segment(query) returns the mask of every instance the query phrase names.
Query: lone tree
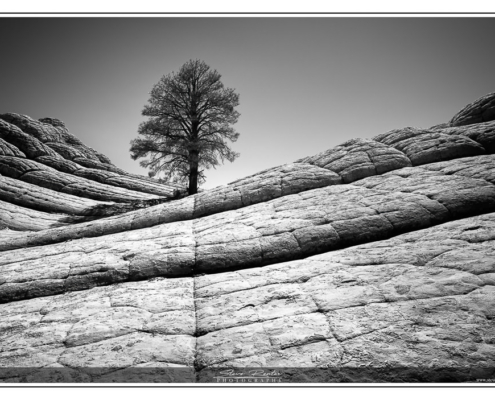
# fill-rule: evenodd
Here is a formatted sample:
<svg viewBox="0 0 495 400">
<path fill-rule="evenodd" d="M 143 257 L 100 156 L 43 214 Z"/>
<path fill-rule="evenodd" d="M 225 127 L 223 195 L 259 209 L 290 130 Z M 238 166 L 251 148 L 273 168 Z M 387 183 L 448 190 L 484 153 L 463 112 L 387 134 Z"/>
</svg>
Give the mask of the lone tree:
<svg viewBox="0 0 495 400">
<path fill-rule="evenodd" d="M 234 108 L 239 105 L 239 95 L 230 88 L 225 88 L 220 80 L 221 76 L 216 70 L 212 70 L 205 62 L 198 60 L 190 60 L 182 66 L 180 70 L 162 77 L 150 93 L 150 97 L 141 114 L 150 118 L 139 125 L 138 132 L 141 136 L 131 141 L 131 156 L 134 160 L 145 157 L 150 158 L 141 161 L 139 165 L 150 169 L 150 177 L 162 171 L 166 178 L 175 182 L 188 183 L 188 194 L 197 194 L 198 184 L 204 182 L 204 170 L 219 165 L 219 160 L 233 161 L 240 155 L 228 148 L 227 139 L 234 143 L 240 135 L 230 126 L 236 123 L 240 114 Z"/>
</svg>

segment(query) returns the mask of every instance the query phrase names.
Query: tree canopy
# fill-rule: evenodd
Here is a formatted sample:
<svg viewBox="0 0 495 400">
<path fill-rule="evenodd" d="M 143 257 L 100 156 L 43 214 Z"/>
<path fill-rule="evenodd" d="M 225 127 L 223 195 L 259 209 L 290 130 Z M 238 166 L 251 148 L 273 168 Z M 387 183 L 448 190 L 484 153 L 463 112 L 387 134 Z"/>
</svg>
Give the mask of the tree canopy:
<svg viewBox="0 0 495 400">
<path fill-rule="evenodd" d="M 198 185 L 205 181 L 204 171 L 226 161 L 233 161 L 240 155 L 228 147 L 227 140 L 235 142 L 240 135 L 232 127 L 237 121 L 240 114 L 234 108 L 239 105 L 239 96 L 232 88 L 225 88 L 220 80 L 221 76 L 216 70 L 212 70 L 205 62 L 198 60 L 190 60 L 181 67 L 179 71 L 164 76 L 155 84 L 150 93 L 150 97 L 141 114 L 150 118 L 139 125 L 138 131 L 139 137 L 131 141 L 131 157 L 135 159 L 149 157 L 139 163 L 150 170 L 151 177 L 162 172 L 169 181 L 180 183 L 188 183 L 188 194 L 197 193 Z"/>
</svg>

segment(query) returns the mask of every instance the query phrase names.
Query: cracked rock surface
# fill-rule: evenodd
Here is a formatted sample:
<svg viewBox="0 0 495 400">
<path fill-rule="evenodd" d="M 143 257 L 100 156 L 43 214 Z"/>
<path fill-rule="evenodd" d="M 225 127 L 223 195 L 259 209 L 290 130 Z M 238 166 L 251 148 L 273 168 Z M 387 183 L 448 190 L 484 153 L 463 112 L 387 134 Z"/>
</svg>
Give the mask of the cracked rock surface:
<svg viewBox="0 0 495 400">
<path fill-rule="evenodd" d="M 3 304 L 0 310 L 0 363 L 3 382 L 36 381 L 48 370 L 59 368 L 79 381 L 112 382 L 137 373 L 126 372 L 135 367 L 175 370 L 178 375 L 167 376 L 172 379 L 207 381 L 218 369 L 251 367 L 298 368 L 301 375 L 327 368 L 326 381 L 340 380 L 344 373 L 347 380 L 394 380 L 397 376 L 386 374 L 397 370 L 401 380 L 417 379 L 419 372 L 435 366 L 436 375 L 422 378 L 431 381 L 444 379 L 458 370 L 457 379 L 470 379 L 494 366 L 495 252 L 493 246 L 495 235 L 495 212 L 400 235 L 391 239 L 324 253 L 304 259 L 236 271 L 179 278 L 160 278 L 124 283 Z"/>
<path fill-rule="evenodd" d="M 427 129 L 403 128 L 381 134 L 372 139 L 354 139 L 332 149 L 191 196 L 171 199 L 181 188 L 128 174 L 112 165 L 106 157 L 77 140 L 58 119 L 44 118 L 38 121 L 19 114 L 0 114 L 0 225 L 0 282 L 0 383 L 39 382 L 181 382 L 208 383 L 261 370 L 277 382 L 469 382 L 495 378 L 495 170 L 493 120 L 490 108 L 493 95 L 488 95 L 464 109 L 450 121 Z"/>
<path fill-rule="evenodd" d="M 490 121 L 495 120 L 495 93 L 490 93 L 467 105 L 454 116 L 449 122 L 451 126 L 460 126 Z"/>
</svg>

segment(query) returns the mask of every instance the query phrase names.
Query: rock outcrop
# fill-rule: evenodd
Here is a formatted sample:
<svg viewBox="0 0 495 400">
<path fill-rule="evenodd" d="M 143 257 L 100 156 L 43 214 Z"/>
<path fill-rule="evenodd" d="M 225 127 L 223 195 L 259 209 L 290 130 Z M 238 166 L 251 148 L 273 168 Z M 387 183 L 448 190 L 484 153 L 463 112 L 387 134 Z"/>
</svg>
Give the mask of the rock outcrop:
<svg viewBox="0 0 495 400">
<path fill-rule="evenodd" d="M 495 119 L 495 93 L 490 93 L 471 103 L 458 112 L 448 123 L 452 126 L 461 126 L 491 121 Z"/>
<path fill-rule="evenodd" d="M 353 139 L 337 147 L 192 196 L 172 199 L 180 188 L 125 173 L 71 135 L 61 121 L 46 118 L 36 121 L 18 114 L 0 114 L 0 211 L 0 267 L 0 382 L 196 382 L 200 383 L 257 382 L 472 382 L 495 378 L 495 147 L 491 109 L 491 94 L 460 111 L 450 122 L 426 129 L 405 128 L 383 133 L 372 139 Z"/>
<path fill-rule="evenodd" d="M 11 113 L 0 115 L 0 211 L 0 228 L 6 228 L 17 231 L 38 231 L 61 226 L 66 226 L 91 220 L 117 212 L 118 204 L 131 204 L 126 209 L 140 208 L 135 205 L 140 202 L 144 204 L 162 203 L 169 200 L 181 192 L 181 188 L 174 185 L 165 185 L 148 178 L 129 174 L 114 166 L 107 157 L 86 146 L 68 131 L 64 124 L 59 120 L 46 118 L 36 121 L 26 116 Z"/>
</svg>

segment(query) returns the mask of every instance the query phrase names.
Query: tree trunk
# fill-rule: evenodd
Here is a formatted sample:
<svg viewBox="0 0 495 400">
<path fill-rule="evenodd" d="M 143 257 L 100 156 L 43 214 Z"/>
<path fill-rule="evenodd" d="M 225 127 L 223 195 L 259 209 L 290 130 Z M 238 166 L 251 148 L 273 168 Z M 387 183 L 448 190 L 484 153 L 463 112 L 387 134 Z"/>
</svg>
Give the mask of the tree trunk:
<svg viewBox="0 0 495 400">
<path fill-rule="evenodd" d="M 198 185 L 198 163 L 199 159 L 198 155 L 199 155 L 197 150 L 192 150 L 194 151 L 190 151 L 190 162 L 189 183 L 188 194 L 190 195 L 195 194 L 197 193 Z"/>
<path fill-rule="evenodd" d="M 192 86 L 192 90 L 190 107 L 191 127 L 192 143 L 193 147 L 189 151 L 189 160 L 190 164 L 189 179 L 189 186 L 188 191 L 189 195 L 197 194 L 198 184 L 199 151 L 197 145 L 199 144 L 197 143 L 199 132 L 199 123 L 197 115 L 197 101 L 196 96 L 197 96 L 195 84 L 196 83 L 193 79 Z"/>
</svg>

